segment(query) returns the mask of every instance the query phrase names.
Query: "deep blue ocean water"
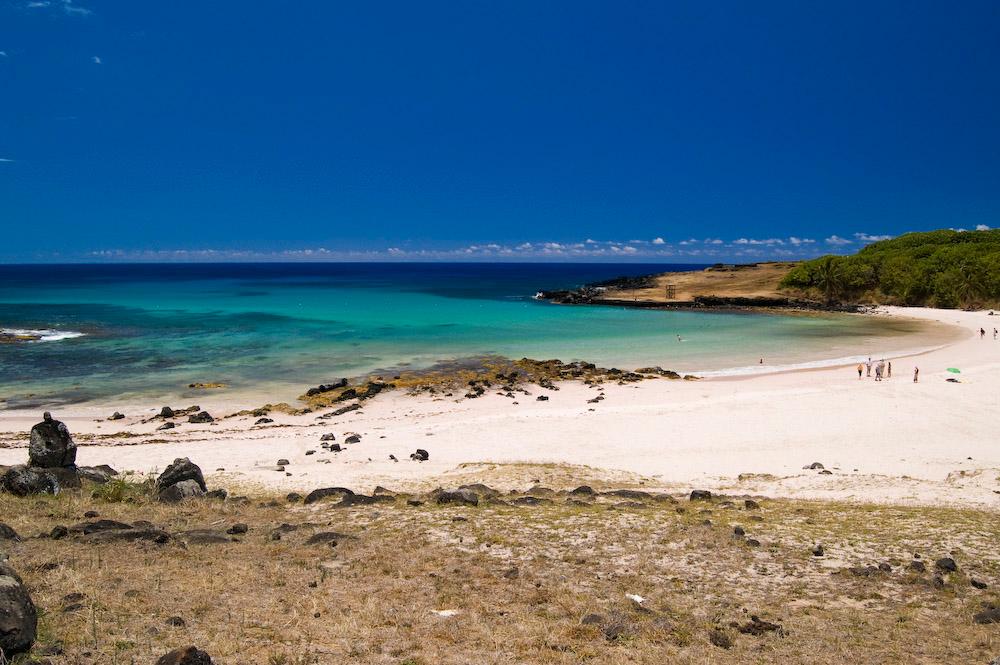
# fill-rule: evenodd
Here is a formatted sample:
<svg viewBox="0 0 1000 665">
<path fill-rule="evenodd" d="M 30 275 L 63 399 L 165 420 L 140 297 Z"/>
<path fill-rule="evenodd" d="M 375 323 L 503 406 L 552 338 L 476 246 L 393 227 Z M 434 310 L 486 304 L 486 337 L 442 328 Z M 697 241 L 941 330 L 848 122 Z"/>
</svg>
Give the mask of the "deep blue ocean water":
<svg viewBox="0 0 1000 665">
<path fill-rule="evenodd" d="M 660 264 L 527 264 L 271 263 L 259 264 L 0 265 L 0 330 L 45 330 L 47 341 L 0 345 L 0 396 L 8 406 L 142 395 L 181 393 L 190 382 L 222 381 L 238 390 L 272 389 L 275 399 L 289 399 L 310 385 L 380 370 L 428 366 L 436 362 L 483 355 L 583 360 L 629 368 L 650 364 L 686 371 L 720 369 L 755 364 L 760 356 L 775 364 L 866 353 L 886 330 L 861 317 L 808 317 L 759 314 L 646 311 L 609 307 L 559 306 L 531 299 L 538 290 L 571 287 L 614 277 L 693 268 Z"/>
</svg>

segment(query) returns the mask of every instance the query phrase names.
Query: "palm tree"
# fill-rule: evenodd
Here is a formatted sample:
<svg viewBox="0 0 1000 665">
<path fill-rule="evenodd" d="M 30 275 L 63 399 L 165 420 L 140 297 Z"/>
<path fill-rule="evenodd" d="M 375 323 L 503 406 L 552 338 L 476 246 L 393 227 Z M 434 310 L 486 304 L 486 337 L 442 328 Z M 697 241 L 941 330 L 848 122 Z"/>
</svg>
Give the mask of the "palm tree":
<svg viewBox="0 0 1000 665">
<path fill-rule="evenodd" d="M 842 290 L 843 282 L 842 267 L 840 258 L 830 255 L 822 258 L 816 267 L 816 271 L 814 277 L 814 282 L 819 289 L 824 293 L 827 304 L 832 304 L 835 300 L 838 293 Z"/>
</svg>

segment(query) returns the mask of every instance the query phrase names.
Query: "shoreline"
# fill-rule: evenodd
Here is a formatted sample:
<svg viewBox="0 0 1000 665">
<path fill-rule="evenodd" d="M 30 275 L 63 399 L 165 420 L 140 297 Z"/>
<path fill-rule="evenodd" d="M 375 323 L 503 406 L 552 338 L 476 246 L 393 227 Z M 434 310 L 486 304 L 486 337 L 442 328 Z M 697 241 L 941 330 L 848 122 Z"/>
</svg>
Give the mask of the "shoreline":
<svg viewBox="0 0 1000 665">
<path fill-rule="evenodd" d="M 696 487 L 732 493 L 794 498 L 906 504 L 946 504 L 1000 508 L 1000 454 L 990 442 L 1000 385 L 1000 342 L 971 335 L 971 330 L 992 321 L 984 312 L 890 308 L 886 314 L 942 323 L 957 329 L 954 342 L 902 357 L 896 356 L 897 376 L 878 385 L 872 378 L 859 381 L 849 364 L 699 381 L 654 380 L 628 384 L 563 382 L 547 390 L 531 384 L 511 398 L 490 389 L 478 399 L 405 394 L 397 390 L 362 403 L 362 408 L 331 418 L 321 418 L 328 410 L 299 414 L 269 413 L 275 423 L 257 426 L 253 416 L 226 418 L 205 426 L 183 422 L 175 430 L 157 431 L 161 421 L 149 420 L 161 406 L 147 404 L 118 421 L 107 421 L 107 406 L 68 407 L 54 412 L 78 438 L 81 464 L 106 464 L 141 473 L 163 468 L 175 458 L 187 456 L 212 473 L 218 483 L 292 492 L 339 484 L 361 491 L 377 486 L 418 489 L 450 484 L 460 476 L 474 479 L 477 469 L 509 469 L 510 488 L 531 481 L 515 469 L 540 465 L 585 471 L 590 479 L 628 474 L 665 491 L 684 492 Z M 26 431 L 40 418 L 36 410 L 7 410 L 0 437 L 0 465 L 23 461 Z M 207 394 L 200 405 L 218 418 L 248 406 Z M 362 440 L 333 455 L 319 448 L 319 437 L 331 432 L 339 443 L 355 432 Z M 945 383 L 946 367 L 961 367 L 960 384 Z M 419 463 L 407 459 L 417 447 L 430 451 L 430 461 Z M 921 383 L 911 383 L 912 358 L 920 358 Z M 824 463 L 829 475 L 801 468 L 814 462 Z M 278 458 L 290 460 L 286 472 L 275 471 Z"/>
</svg>

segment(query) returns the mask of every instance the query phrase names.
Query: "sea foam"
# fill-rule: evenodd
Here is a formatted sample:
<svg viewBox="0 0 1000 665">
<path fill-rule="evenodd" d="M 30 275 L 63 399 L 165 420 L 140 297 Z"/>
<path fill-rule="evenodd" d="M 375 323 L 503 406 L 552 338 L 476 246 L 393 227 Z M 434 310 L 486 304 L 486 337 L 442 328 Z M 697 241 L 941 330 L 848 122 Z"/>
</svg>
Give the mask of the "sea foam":
<svg viewBox="0 0 1000 665">
<path fill-rule="evenodd" d="M 30 337 L 30 342 L 45 342 L 65 340 L 84 336 L 84 332 L 50 329 L 18 329 L 0 328 L 0 335 L 19 336 Z"/>
</svg>

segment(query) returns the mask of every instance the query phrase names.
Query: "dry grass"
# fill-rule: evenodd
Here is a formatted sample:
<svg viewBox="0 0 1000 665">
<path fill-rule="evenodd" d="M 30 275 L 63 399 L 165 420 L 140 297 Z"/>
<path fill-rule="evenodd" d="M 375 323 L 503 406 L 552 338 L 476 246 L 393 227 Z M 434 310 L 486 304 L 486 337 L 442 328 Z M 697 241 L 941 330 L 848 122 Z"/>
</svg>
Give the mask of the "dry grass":
<svg viewBox="0 0 1000 665">
<path fill-rule="evenodd" d="M 542 506 L 483 505 L 479 507 L 409 506 L 401 497 L 393 504 L 341 509 L 328 502 L 307 506 L 259 496 L 245 503 L 196 500 L 182 505 L 156 505 L 141 494 L 134 501 L 106 502 L 84 494 L 22 499 L 0 494 L 0 513 L 26 540 L 2 544 L 41 608 L 41 646 L 62 641 L 64 651 L 53 663 L 148 663 L 170 648 L 195 643 L 223 664 L 382 663 L 398 665 L 480 663 L 985 663 L 1000 654 L 1000 626 L 978 626 L 970 619 L 983 600 L 998 600 L 1000 524 L 995 513 L 967 510 L 763 500 L 759 511 L 734 504 L 645 499 L 640 507 L 616 506 L 628 500 L 604 495 L 591 505 L 578 505 L 559 494 Z M 89 544 L 78 538 L 55 540 L 28 537 L 80 521 L 88 509 L 120 521 L 148 520 L 170 532 L 247 523 L 251 530 L 240 541 L 213 545 L 185 545 L 177 538 L 166 544 Z M 937 587 L 933 581 L 933 560 L 953 555 L 960 568 Z M 355 535 L 334 547 L 304 544 L 308 536 L 323 530 Z M 760 636 L 739 633 L 752 613 L 783 628 Z M 889 562 L 893 571 L 860 578 L 845 568 Z M 922 576 L 905 570 L 914 553 L 921 554 L 930 571 Z M 271 529 L 283 523 L 306 525 L 272 541 Z M 64 613 L 67 594 L 83 594 L 82 609 Z M 733 640 L 729 650 L 708 641 L 713 630 Z M 990 583 L 989 591 L 971 588 L 970 576 Z M 809 553 L 817 541 L 827 549 L 822 559 Z M 587 626 L 580 619 L 595 612 L 604 619 Z M 555 478 L 556 470 L 540 467 L 538 477 Z M 168 626 L 167 618 L 183 617 L 185 627 Z M 746 529 L 746 539 L 733 537 L 735 524 Z M 439 616 L 434 610 L 458 610 L 454 617 Z M 628 593 L 646 598 L 640 606 L 626 597 Z"/>
<path fill-rule="evenodd" d="M 786 295 L 779 290 L 780 280 L 797 264 L 790 262 L 769 262 L 744 267 L 734 270 L 705 270 L 669 273 L 654 276 L 654 286 L 648 288 L 628 289 L 609 289 L 594 300 L 634 300 L 650 302 L 689 302 L 698 296 L 706 296 L 752 298 L 776 298 Z M 667 285 L 675 285 L 675 296 L 667 299 Z"/>
</svg>

